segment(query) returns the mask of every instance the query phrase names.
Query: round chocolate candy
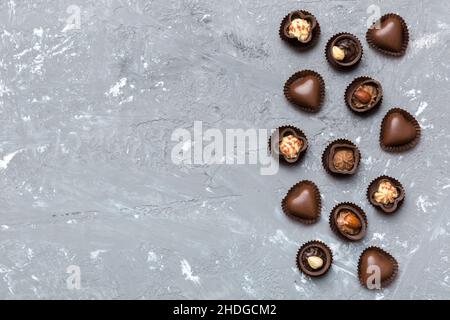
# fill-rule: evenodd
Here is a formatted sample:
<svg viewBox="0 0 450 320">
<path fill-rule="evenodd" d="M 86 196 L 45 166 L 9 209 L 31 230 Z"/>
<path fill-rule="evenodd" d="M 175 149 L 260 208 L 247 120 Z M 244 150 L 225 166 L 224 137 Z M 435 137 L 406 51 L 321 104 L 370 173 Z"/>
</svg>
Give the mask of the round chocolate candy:
<svg viewBox="0 0 450 320">
<path fill-rule="evenodd" d="M 354 68 L 360 61 L 362 57 L 363 53 L 362 45 L 357 37 L 349 33 L 338 33 L 329 39 L 325 49 L 325 55 L 328 62 L 335 68 L 341 70 L 346 70 Z"/>
<path fill-rule="evenodd" d="M 314 240 L 316 241 L 310 241 L 302 245 L 298 251 L 296 258 L 296 262 L 298 267 L 300 271 L 309 276 L 314 277 L 318 277 L 322 276 L 327 273 L 331 266 L 333 258 L 332 252 L 330 248 L 324 243 L 320 241 Z"/>
</svg>

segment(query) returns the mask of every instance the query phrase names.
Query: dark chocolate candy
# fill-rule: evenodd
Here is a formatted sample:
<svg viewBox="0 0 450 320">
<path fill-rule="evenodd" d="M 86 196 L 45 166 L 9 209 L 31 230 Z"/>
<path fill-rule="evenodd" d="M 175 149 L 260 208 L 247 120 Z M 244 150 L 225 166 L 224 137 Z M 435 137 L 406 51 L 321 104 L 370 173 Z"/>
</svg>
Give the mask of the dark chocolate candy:
<svg viewBox="0 0 450 320">
<path fill-rule="evenodd" d="M 373 28 L 369 30 L 370 36 L 374 45 L 384 50 L 394 52 L 401 52 L 404 39 L 404 29 L 406 27 L 399 16 L 391 15 L 381 20 L 379 29 Z"/>
<path fill-rule="evenodd" d="M 321 202 L 320 193 L 317 187 L 313 182 L 304 180 L 299 182 L 291 188 L 283 200 L 282 205 L 283 211 L 290 216 L 304 223 L 310 224 L 318 220 L 321 213 Z"/>
<path fill-rule="evenodd" d="M 347 88 L 345 94 L 345 101 L 347 106 L 353 111 L 359 114 L 367 112 L 375 108 L 381 104 L 383 94 L 381 84 L 380 82 L 369 77 L 359 77 L 353 80 Z"/>
<path fill-rule="evenodd" d="M 352 203 L 345 202 L 337 205 L 333 208 L 331 212 L 329 221 L 331 229 L 338 235 L 342 237 L 347 240 L 353 241 L 357 241 L 363 239 L 367 232 L 367 220 L 366 215 L 362 209 L 358 206 Z"/>
<path fill-rule="evenodd" d="M 327 172 L 334 175 L 345 176 L 351 175 L 355 173 L 359 165 L 360 159 L 360 152 L 358 148 L 351 141 L 344 139 L 339 139 L 330 143 L 325 150 L 322 156 L 323 165 Z"/>
<path fill-rule="evenodd" d="M 380 136 L 380 143 L 382 147 L 388 151 L 402 151 L 414 147 L 420 136 L 420 127 L 416 119 L 410 114 L 402 109 L 394 108 L 387 113 L 382 122 Z"/>
<path fill-rule="evenodd" d="M 405 191 L 401 183 L 397 180 L 391 177 L 383 175 L 377 178 L 371 182 L 367 190 L 367 197 L 370 203 L 376 208 L 380 210 L 385 213 L 393 213 L 399 208 L 405 197 Z"/>
<path fill-rule="evenodd" d="M 333 36 L 328 42 L 326 46 L 325 53 L 327 59 L 330 64 L 334 67 L 338 69 L 350 69 L 356 66 L 360 62 L 363 52 L 361 44 L 357 37 L 349 33 L 340 33 Z"/>
<path fill-rule="evenodd" d="M 291 12 L 286 16 L 283 19 L 280 25 L 279 36 L 280 34 L 281 39 L 285 41 L 291 45 L 301 50 L 307 49 L 311 47 L 316 44 L 321 32 L 320 30 L 320 26 L 315 16 L 307 11 L 303 10 L 298 10 Z M 307 21 L 309 25 L 310 29 L 307 37 L 303 39 L 301 38 L 299 39 L 289 32 L 290 27 L 292 22 L 297 19 L 301 19 Z"/>
<path fill-rule="evenodd" d="M 331 250 L 326 244 L 320 241 L 310 241 L 302 245 L 297 254 L 296 261 L 298 267 L 300 271 L 312 277 L 317 277 L 322 276 L 327 273 L 327 272 L 331 266 L 333 258 Z"/>
<path fill-rule="evenodd" d="M 289 94 L 294 103 L 298 104 L 297 105 L 305 107 L 309 109 L 316 109 L 320 106 L 321 100 L 320 80 L 316 76 L 312 75 L 307 75 L 296 80 L 292 82 L 289 86 Z"/>
<path fill-rule="evenodd" d="M 277 131 L 276 130 L 269 139 L 269 148 L 272 154 L 279 157 L 279 160 L 289 164 L 293 164 L 298 162 L 302 157 L 306 151 L 308 147 L 308 143 L 307 139 L 305 135 L 301 130 L 296 127 L 288 125 L 289 126 L 283 126 L 278 128 L 278 135 L 276 135 Z M 290 138 L 290 140 L 288 141 L 285 140 Z M 279 140 L 272 140 L 276 138 Z M 274 142 L 272 145 L 272 141 Z"/>
<path fill-rule="evenodd" d="M 360 257 L 358 265 L 358 274 L 361 285 L 369 289 L 380 289 L 385 287 L 391 283 L 397 275 L 398 269 L 398 264 L 394 257 L 393 257 L 387 252 L 377 247 L 369 247 L 363 251 Z"/>
</svg>

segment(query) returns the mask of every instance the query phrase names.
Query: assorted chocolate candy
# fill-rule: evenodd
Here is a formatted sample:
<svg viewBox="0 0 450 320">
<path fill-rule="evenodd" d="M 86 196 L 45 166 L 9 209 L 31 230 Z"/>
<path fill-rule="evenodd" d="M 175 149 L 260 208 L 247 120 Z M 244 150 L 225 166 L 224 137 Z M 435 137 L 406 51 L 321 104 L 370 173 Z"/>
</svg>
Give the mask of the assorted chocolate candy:
<svg viewBox="0 0 450 320">
<path fill-rule="evenodd" d="M 408 112 L 400 108 L 393 108 L 387 112 L 381 123 L 379 142 L 382 149 L 391 152 L 405 151 L 417 145 L 421 134 L 420 126 L 415 118 Z M 398 15 L 390 13 L 383 16 L 370 27 L 366 34 L 366 40 L 371 47 L 384 54 L 394 56 L 404 55 L 409 41 L 409 33 L 405 21 Z M 369 289 L 381 289 L 390 284 L 395 278 L 398 272 L 398 263 L 392 255 L 380 248 L 372 246 L 363 250 L 358 263 L 358 277 L 361 285 Z M 287 100 L 305 111 L 316 112 L 320 110 L 325 94 L 325 84 L 320 74 L 311 70 L 304 70 L 296 73 L 287 80 L 284 86 L 284 94 Z M 294 185 L 287 193 L 282 202 L 282 208 L 285 214 L 305 224 L 313 224 L 321 218 L 321 197 L 318 187 L 311 181 L 303 180 Z M 332 231 L 343 240 L 358 241 L 365 237 L 368 227 L 367 217 L 363 209 L 354 203 L 344 202 L 336 205 L 331 211 L 329 218 L 329 224 Z M 280 28 L 280 37 L 289 44 L 301 49 L 309 48 L 316 42 L 320 34 L 320 26 L 313 14 L 303 10 L 298 10 L 290 13 L 282 20 Z M 337 177 L 351 176 L 356 173 L 361 157 L 358 147 L 347 139 L 339 139 L 329 143 L 322 155 L 322 165 L 328 173 Z M 350 110 L 357 114 L 366 115 L 380 106 L 383 98 L 383 90 L 380 82 L 368 76 L 362 76 L 354 79 L 347 87 L 344 97 L 345 103 Z M 325 57 L 330 65 L 339 70 L 350 70 L 359 64 L 363 55 L 363 48 L 358 38 L 351 33 L 338 33 L 331 37 L 325 47 Z M 383 175 L 371 181 L 367 189 L 367 198 L 370 204 L 382 212 L 389 214 L 396 212 L 404 201 L 405 191 L 401 183 L 394 178 Z M 297 163 L 305 153 L 308 146 L 308 142 L 303 132 L 294 126 L 284 126 L 279 128 L 269 140 L 271 153 L 287 164 Z M 297 266 L 301 272 L 312 277 L 325 275 L 332 265 L 333 256 L 331 250 L 325 243 L 315 240 L 303 244 L 298 251 L 296 259 Z"/>
</svg>

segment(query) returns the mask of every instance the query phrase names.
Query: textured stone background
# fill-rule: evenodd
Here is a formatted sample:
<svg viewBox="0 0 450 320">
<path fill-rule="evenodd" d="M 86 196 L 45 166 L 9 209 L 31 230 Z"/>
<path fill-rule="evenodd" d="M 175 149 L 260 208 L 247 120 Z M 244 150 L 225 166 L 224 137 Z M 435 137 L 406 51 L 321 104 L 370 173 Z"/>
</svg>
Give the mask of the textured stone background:
<svg viewBox="0 0 450 320">
<path fill-rule="evenodd" d="M 0 298 L 200 298 L 351 299 L 450 298 L 450 178 L 449 74 L 450 2 L 440 1 L 297 1 L 116 0 L 5 0 L 0 3 Z M 293 168 L 282 167 L 276 176 L 261 176 L 256 165 L 175 166 L 170 160 L 172 131 L 180 127 L 191 129 L 195 120 L 202 120 L 205 128 L 273 128 L 290 122 L 305 130 L 311 145 L 303 165 Z M 406 56 L 397 60 L 377 54 L 364 43 L 364 57 L 358 69 L 348 74 L 335 73 L 324 60 L 323 49 L 327 39 L 337 32 L 348 31 L 364 40 L 368 5 L 379 5 L 382 13 L 398 12 L 408 21 L 411 39 Z M 423 138 L 417 149 L 399 156 L 382 152 L 378 145 L 379 124 L 385 112 L 392 106 L 401 106 L 417 116 L 423 129 Z M 368 245 L 378 245 L 390 251 L 400 262 L 400 276 L 389 289 L 372 293 L 360 287 L 355 274 L 359 253 Z M 327 94 L 323 109 L 318 115 L 303 114 L 288 104 L 282 94 L 282 84 L 292 73 L 307 68 L 320 72 L 325 79 Z M 316 181 L 323 195 L 322 220 L 313 226 L 302 226 L 284 217 L 279 202 L 291 185 L 304 178 Z M 280 19 L 290 10 L 299 8 L 313 12 L 321 23 L 322 33 L 318 46 L 303 55 L 285 46 L 277 35 Z M 356 177 L 340 182 L 325 174 L 319 158 L 329 140 L 343 136 L 358 143 L 364 160 Z M 368 211 L 369 233 L 362 243 L 345 244 L 332 234 L 327 223 L 329 210 L 339 201 L 353 201 Z M 362 119 L 351 114 L 343 104 L 343 92 L 348 83 L 357 75 L 370 75 L 381 81 L 385 90 L 383 105 L 374 116 Z M 385 172 L 399 178 L 407 189 L 407 200 L 400 212 L 391 218 L 375 212 L 365 199 L 365 189 L 372 179 Z M 334 249 L 335 262 L 327 277 L 313 281 L 297 272 L 294 261 L 298 246 L 311 239 L 322 239 Z M 81 10 L 81 29 L 65 31 L 68 5 L 78 5 Z M 81 269 L 81 290 L 66 289 L 67 266 L 78 265 Z"/>
</svg>

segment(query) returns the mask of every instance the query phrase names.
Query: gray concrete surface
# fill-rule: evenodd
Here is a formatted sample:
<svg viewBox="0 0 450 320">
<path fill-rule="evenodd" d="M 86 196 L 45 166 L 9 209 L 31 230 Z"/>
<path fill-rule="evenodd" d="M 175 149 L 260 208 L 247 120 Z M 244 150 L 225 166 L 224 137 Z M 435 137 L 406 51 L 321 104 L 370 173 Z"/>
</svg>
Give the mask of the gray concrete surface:
<svg viewBox="0 0 450 320">
<path fill-rule="evenodd" d="M 254 299 L 411 299 L 450 298 L 450 173 L 449 77 L 450 3 L 443 1 L 298 1 L 114 0 L 6 0 L 0 2 L 0 298 L 94 299 L 98 298 L 149 299 Z M 283 168 L 274 176 L 260 176 L 257 165 L 174 165 L 171 160 L 171 133 L 179 127 L 191 129 L 197 119 L 209 128 L 273 128 L 289 122 L 303 128 L 312 144 L 301 167 Z M 399 12 L 409 24 L 411 39 L 406 56 L 395 60 L 378 54 L 364 43 L 364 56 L 359 69 L 347 74 L 336 73 L 326 63 L 322 52 L 327 39 L 336 32 L 349 31 L 364 40 L 368 5 L 378 5 L 382 13 Z M 398 105 L 416 115 L 423 129 L 423 139 L 416 149 L 398 156 L 380 151 L 378 144 L 379 124 L 386 110 Z M 368 245 L 379 245 L 392 253 L 400 263 L 400 275 L 391 288 L 372 293 L 360 287 L 355 274 L 359 253 Z M 323 110 L 315 116 L 300 112 L 286 102 L 281 91 L 284 81 L 295 71 L 307 68 L 320 72 L 325 79 L 327 93 Z M 322 220 L 313 226 L 297 225 L 282 214 L 279 202 L 291 185 L 304 178 L 316 181 L 323 195 Z M 323 30 L 318 46 L 302 55 L 285 46 L 277 35 L 280 19 L 292 9 L 303 8 L 315 13 Z M 324 147 L 335 137 L 346 137 L 358 143 L 364 159 L 357 176 L 341 182 L 325 174 L 319 160 Z M 368 211 L 369 233 L 362 243 L 345 244 L 330 232 L 327 221 L 330 209 L 339 201 L 353 201 Z M 362 119 L 351 114 L 343 104 L 343 91 L 353 76 L 370 75 L 381 81 L 385 90 L 383 105 L 374 116 Z M 390 174 L 400 179 L 408 191 L 406 202 L 398 214 L 389 218 L 378 213 L 364 200 L 367 184 L 380 174 Z M 336 260 L 327 278 L 311 280 L 297 272 L 294 261 L 299 244 L 312 239 L 321 239 L 332 247 Z M 80 7 L 81 29 L 63 30 L 71 13 L 65 11 L 71 4 Z M 66 284 L 68 266 L 79 266 L 81 274 L 81 289 L 69 289 Z"/>
</svg>

